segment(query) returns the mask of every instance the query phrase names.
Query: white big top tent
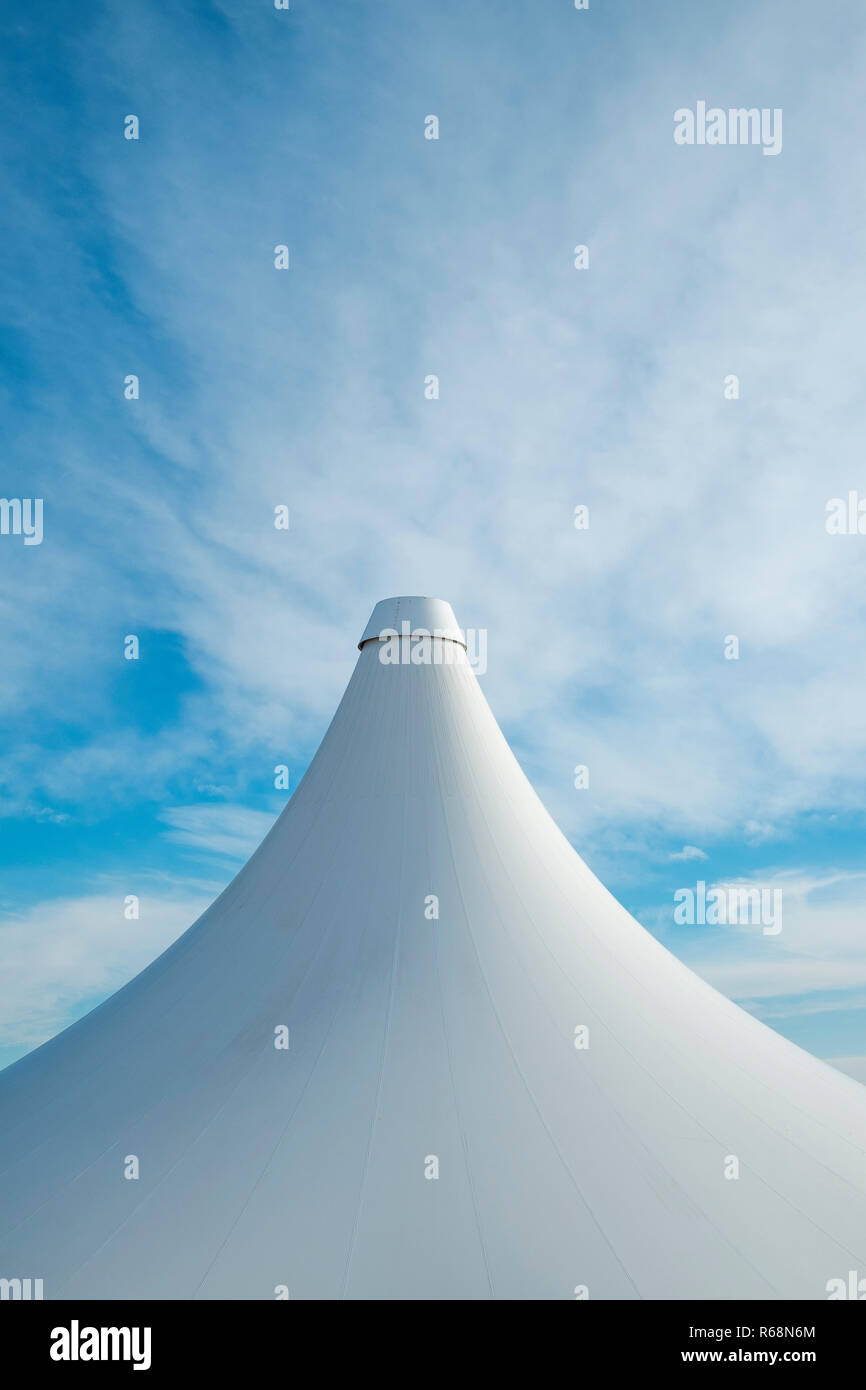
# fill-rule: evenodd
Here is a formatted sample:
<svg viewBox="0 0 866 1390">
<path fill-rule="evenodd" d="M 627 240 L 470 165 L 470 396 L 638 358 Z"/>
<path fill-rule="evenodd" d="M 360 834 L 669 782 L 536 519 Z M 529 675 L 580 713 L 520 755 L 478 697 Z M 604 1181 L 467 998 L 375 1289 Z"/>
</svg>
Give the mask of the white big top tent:
<svg viewBox="0 0 866 1390">
<path fill-rule="evenodd" d="M 828 1282 L 866 1268 L 866 1088 L 792 1045 L 709 987 L 671 955 L 615 901 L 552 822 L 512 755 L 480 689 L 449 605 L 413 596 L 379 603 L 363 636 L 355 672 L 312 764 L 260 848 L 205 914 L 148 968 L 86 1017 L 0 1074 L 0 1278 L 42 1278 L 45 1298 L 552 1299 L 826 1298 Z M 385 638 L 386 631 L 444 635 Z"/>
</svg>

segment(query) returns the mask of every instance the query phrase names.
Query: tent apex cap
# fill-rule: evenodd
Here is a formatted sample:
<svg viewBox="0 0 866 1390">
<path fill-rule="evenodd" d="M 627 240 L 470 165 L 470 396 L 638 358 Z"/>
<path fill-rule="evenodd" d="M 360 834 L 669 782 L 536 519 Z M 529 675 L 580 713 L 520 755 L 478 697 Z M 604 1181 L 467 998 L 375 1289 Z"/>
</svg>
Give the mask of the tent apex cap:
<svg viewBox="0 0 866 1390">
<path fill-rule="evenodd" d="M 360 650 L 368 641 L 382 641 L 394 636 L 431 635 L 466 646 L 465 638 L 450 604 L 446 600 L 417 595 L 391 597 L 377 603 L 358 645 Z"/>
</svg>

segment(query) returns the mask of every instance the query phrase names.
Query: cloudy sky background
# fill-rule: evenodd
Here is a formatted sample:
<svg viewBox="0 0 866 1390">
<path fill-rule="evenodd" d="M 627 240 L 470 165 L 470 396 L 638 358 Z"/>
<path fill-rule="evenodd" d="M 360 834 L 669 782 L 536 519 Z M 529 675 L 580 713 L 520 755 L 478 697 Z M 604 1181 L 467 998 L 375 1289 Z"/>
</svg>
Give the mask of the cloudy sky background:
<svg viewBox="0 0 866 1390">
<path fill-rule="evenodd" d="M 288 13 L 263 0 L 3 8 L 2 161 L 2 495 L 45 498 L 43 545 L 0 536 L 0 1064 L 14 1060 L 117 988 L 181 932 L 238 869 L 286 800 L 273 786 L 274 764 L 287 763 L 296 786 L 341 696 L 372 604 L 391 593 L 445 596 L 464 625 L 489 632 L 484 691 L 526 771 L 577 848 L 627 907 L 693 968 L 795 1041 L 866 1076 L 866 874 L 863 813 L 866 537 L 827 535 L 826 500 L 866 488 L 864 461 L 864 10 L 853 0 L 820 12 L 804 0 L 735 0 L 718 13 L 678 0 L 651 7 L 624 0 L 437 3 L 294 0 Z M 701 880 L 782 888 L 783 932 L 674 925 L 672 894 Z M 702 98 L 711 105 L 783 108 L 783 149 L 675 146 L 672 113 Z M 125 634 L 140 636 L 141 661 L 123 660 Z M 142 898 L 139 922 L 122 917 L 128 893 Z M 590 270 L 573 269 L 575 244 L 590 246 Z M 273 508 L 290 506 L 291 530 L 274 530 Z M 140 376 L 141 400 L 124 400 L 126 374 Z M 291 270 L 273 269 L 278 243 L 291 247 Z M 573 789 L 575 764 L 590 766 L 590 789 Z M 726 374 L 740 376 L 741 399 L 724 400 Z M 139 142 L 122 138 L 128 113 L 142 122 Z M 590 530 L 571 524 L 578 503 L 590 506 Z M 439 116 L 440 140 L 424 140 L 426 115 Z M 424 399 L 427 374 L 440 376 L 440 399 Z M 740 660 L 723 659 L 727 635 L 739 637 Z"/>
</svg>

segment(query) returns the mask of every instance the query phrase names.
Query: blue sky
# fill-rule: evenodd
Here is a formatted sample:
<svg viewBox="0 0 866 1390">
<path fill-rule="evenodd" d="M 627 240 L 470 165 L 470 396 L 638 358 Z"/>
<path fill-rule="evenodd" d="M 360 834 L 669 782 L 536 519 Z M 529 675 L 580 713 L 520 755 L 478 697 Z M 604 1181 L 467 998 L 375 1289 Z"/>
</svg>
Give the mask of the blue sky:
<svg viewBox="0 0 866 1390">
<path fill-rule="evenodd" d="M 485 692 L 526 771 L 577 848 L 621 900 L 691 966 L 788 1036 L 828 1058 L 866 1059 L 866 869 L 863 856 L 864 537 L 827 535 L 826 500 L 866 486 L 863 452 L 864 16 L 860 4 L 732 3 L 716 14 L 689 3 L 441 3 L 237 3 L 3 7 L 2 322 L 3 496 L 44 498 L 44 543 L 0 535 L 0 1064 L 15 1059 L 120 985 L 186 927 L 243 862 L 286 799 L 273 789 L 274 764 L 288 764 L 294 788 L 338 703 L 373 603 L 395 592 L 445 596 L 464 625 L 489 631 Z M 675 926 L 672 893 L 698 880 L 782 887 L 784 931 Z M 784 149 L 676 146 L 672 113 L 696 103 L 783 109 Z M 140 636 L 141 661 L 123 661 L 125 634 Z M 126 894 L 141 895 L 141 920 L 123 920 Z M 290 246 L 291 270 L 274 270 L 275 245 Z M 589 270 L 573 269 L 574 245 L 590 246 Z M 573 529 L 575 505 L 590 506 L 590 530 Z M 590 789 L 573 789 L 575 764 L 590 766 Z M 292 509 L 288 533 L 272 527 L 279 503 Z M 140 140 L 122 138 L 127 114 L 139 115 Z M 140 400 L 123 398 L 127 374 L 140 376 Z M 727 374 L 739 375 L 740 399 L 723 399 Z M 426 115 L 439 116 L 440 140 L 424 140 Z M 740 660 L 723 659 L 726 635 L 739 637 Z M 439 400 L 423 397 L 429 373 L 440 376 Z"/>
</svg>

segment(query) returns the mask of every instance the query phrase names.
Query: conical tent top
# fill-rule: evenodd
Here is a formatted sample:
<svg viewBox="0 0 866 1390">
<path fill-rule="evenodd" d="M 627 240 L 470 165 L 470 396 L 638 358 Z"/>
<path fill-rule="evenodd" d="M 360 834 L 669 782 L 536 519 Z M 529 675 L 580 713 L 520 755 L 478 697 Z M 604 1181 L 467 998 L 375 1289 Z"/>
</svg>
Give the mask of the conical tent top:
<svg viewBox="0 0 866 1390">
<path fill-rule="evenodd" d="M 422 596 L 398 596 L 382 600 L 377 603 L 358 645 L 360 649 L 369 641 L 383 641 L 394 636 L 412 636 L 429 635 L 455 642 L 465 648 L 467 643 L 450 604 L 444 600 Z"/>
</svg>

